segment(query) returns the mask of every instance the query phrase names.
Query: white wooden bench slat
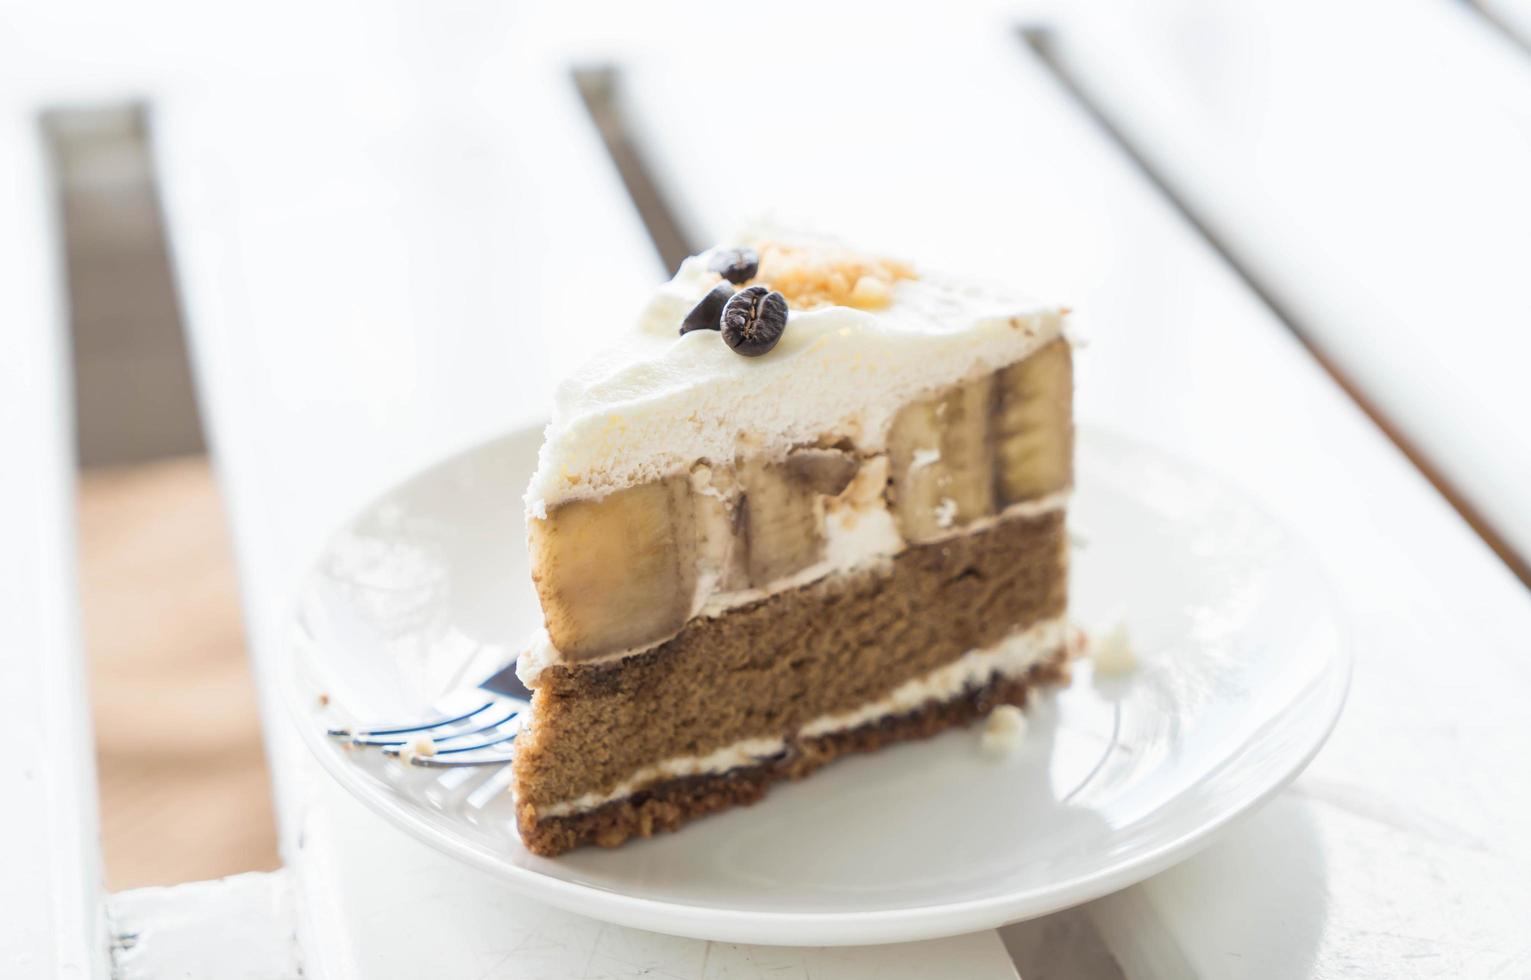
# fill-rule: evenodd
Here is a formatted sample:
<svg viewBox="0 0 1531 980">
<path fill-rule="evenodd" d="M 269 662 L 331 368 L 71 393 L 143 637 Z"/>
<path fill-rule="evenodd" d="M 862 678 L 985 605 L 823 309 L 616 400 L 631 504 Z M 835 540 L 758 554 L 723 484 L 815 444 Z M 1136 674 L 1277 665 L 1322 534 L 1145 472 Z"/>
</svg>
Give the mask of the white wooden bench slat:
<svg viewBox="0 0 1531 980">
<path fill-rule="evenodd" d="M 1524 287 L 1531 240 L 1531 59 L 1464 4 L 1424 0 L 1339 5 L 1310 0 L 1262 7 L 1176 0 L 1170 4 L 1082 7 L 1057 30 L 1057 52 L 1068 69 L 1183 199 L 1276 298 L 1303 330 L 1524 558 L 1531 563 L 1531 517 L 1523 489 L 1531 485 L 1531 444 L 1523 436 L 1531 399 L 1523 368 L 1531 359 L 1531 292 Z"/>
<path fill-rule="evenodd" d="M 0 194 L 0 381 L 0 548 L 0 626 L 6 631 L 0 659 L 0 777 L 5 803 L 0 808 L 0 838 L 5 841 L 5 857 L 0 860 L 0 974 L 104 980 L 108 971 L 93 747 L 77 611 L 75 564 L 73 443 L 68 396 L 66 320 L 59 248 L 39 129 L 29 105 L 11 101 L 0 91 L 0 172 L 6 175 Z"/>
<path fill-rule="evenodd" d="M 377 817 L 335 785 L 322 785 L 303 824 L 303 854 L 293 861 L 309 879 L 302 887 L 309 914 L 326 932 L 318 946 L 308 948 L 306 967 L 324 977 L 431 977 L 513 980 L 592 976 L 626 980 L 660 975 L 713 980 L 735 977 L 798 976 L 919 980 L 937 975 L 979 978 L 1014 978 L 1016 972 L 995 931 L 903 946 L 832 948 L 767 947 L 697 941 L 607 925 L 521 898 L 490 877 L 467 868 L 394 831 L 376 833 Z M 331 865 L 316 869 L 315 860 Z"/>
<path fill-rule="evenodd" d="M 1521 923 L 1531 903 L 1531 845 L 1519 824 L 1531 801 L 1531 777 L 1522 758 L 1531 723 L 1520 702 L 1530 678 L 1531 596 L 1209 247 L 1013 39 L 974 22 L 971 36 L 946 38 L 923 23 L 917 49 L 882 36 L 822 64 L 805 58 L 772 82 L 772 104 L 793 107 L 781 134 L 799 154 L 743 153 L 727 87 L 693 86 L 690 77 L 714 77 L 704 63 L 676 73 L 661 53 L 633 59 L 630 104 L 688 214 L 708 216 L 704 233 L 724 236 L 732 219 L 781 205 L 869 241 L 892 241 L 910 254 L 1033 285 L 1040 294 L 1073 303 L 1092 342 L 1080 358 L 1079 416 L 1173 449 L 1229 476 L 1312 540 L 1352 621 L 1359 663 L 1349 706 L 1332 740 L 1294 787 L 1199 857 L 1088 909 L 1127 976 L 1401 975 L 1424 954 L 1443 975 L 1523 971 L 1531 946 Z"/>
<path fill-rule="evenodd" d="M 286 870 L 264 873 L 247 873 L 216 880 L 161 887 L 140 888 L 113 894 L 108 901 L 114 936 L 112 980 L 170 980 L 184 977 L 199 980 L 301 980 L 305 977 L 295 933 L 296 919 Z"/>
</svg>

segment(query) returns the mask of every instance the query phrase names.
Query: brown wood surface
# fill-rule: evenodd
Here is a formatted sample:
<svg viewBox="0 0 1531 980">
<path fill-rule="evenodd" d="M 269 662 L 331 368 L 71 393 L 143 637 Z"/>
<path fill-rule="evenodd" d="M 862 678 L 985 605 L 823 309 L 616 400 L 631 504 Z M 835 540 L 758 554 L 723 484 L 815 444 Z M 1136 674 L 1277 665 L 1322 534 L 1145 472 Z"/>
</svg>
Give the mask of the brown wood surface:
<svg viewBox="0 0 1531 980">
<path fill-rule="evenodd" d="M 97 744 L 107 885 L 112 889 L 174 883 L 278 866 L 271 800 L 252 679 L 248 669 L 229 537 L 219 496 L 205 456 L 83 471 L 80 486 L 81 591 Z"/>
</svg>

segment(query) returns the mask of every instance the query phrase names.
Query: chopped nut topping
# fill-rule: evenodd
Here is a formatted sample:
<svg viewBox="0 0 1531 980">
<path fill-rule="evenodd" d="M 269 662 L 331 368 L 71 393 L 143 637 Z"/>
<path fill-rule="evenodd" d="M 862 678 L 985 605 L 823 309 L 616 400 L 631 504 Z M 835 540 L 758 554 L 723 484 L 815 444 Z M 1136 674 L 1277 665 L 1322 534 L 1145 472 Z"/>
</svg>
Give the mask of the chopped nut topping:
<svg viewBox="0 0 1531 980">
<path fill-rule="evenodd" d="M 759 248 L 760 264 L 754 282 L 769 284 L 770 288 L 783 294 L 793 310 L 807 310 L 832 305 L 844 305 L 870 310 L 885 308 L 891 300 L 892 288 L 897 281 L 917 277 L 914 268 L 908 263 L 859 252 L 837 245 L 789 245 L 766 243 Z"/>
</svg>

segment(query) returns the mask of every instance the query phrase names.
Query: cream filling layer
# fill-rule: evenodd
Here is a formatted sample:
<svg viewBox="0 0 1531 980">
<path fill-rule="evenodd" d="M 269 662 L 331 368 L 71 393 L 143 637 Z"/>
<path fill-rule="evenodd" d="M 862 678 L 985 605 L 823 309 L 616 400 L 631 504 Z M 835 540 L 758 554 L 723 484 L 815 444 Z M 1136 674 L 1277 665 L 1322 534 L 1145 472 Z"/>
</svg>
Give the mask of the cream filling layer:
<svg viewBox="0 0 1531 980">
<path fill-rule="evenodd" d="M 886 566 L 906 545 L 884 503 L 827 514 L 824 529 L 826 541 L 825 559 L 771 583 L 768 587 L 712 593 L 700 585 L 692 616 L 717 617 L 733 609 L 778 593 L 798 588 L 835 574 L 845 574 Z M 997 514 L 976 519 L 926 543 L 932 543 L 986 530 L 1006 519 L 1036 517 L 1066 508 L 1072 490 L 1062 490 L 1036 499 L 1012 504 Z M 544 628 L 539 628 L 529 639 L 515 666 L 519 680 L 531 689 L 537 687 L 537 677 L 545 669 L 565 660 Z M 607 663 L 642 653 L 672 639 L 668 637 L 650 643 L 578 662 L 582 664 Z"/>
<path fill-rule="evenodd" d="M 883 697 L 846 712 L 822 716 L 806 724 L 796 732 L 794 738 L 812 738 L 857 728 L 890 717 L 909 713 L 928 703 L 949 701 L 997 676 L 1017 678 L 1065 645 L 1066 617 L 1061 616 L 1042 621 L 990 647 L 972 650 L 921 677 L 906 682 Z M 747 738 L 702 756 L 677 756 L 639 769 L 609 792 L 585 794 L 573 799 L 538 808 L 538 818 L 560 817 L 586 811 L 628 796 L 653 783 L 663 780 L 719 773 L 764 762 L 785 751 L 789 740 L 779 737 Z"/>
</svg>

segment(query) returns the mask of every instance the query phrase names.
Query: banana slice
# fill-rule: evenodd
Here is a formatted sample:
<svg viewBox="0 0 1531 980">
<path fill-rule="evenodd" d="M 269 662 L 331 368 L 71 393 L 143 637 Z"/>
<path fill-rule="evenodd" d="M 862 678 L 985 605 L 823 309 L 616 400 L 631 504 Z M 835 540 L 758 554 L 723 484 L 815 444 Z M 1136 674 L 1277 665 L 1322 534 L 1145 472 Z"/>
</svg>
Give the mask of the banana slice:
<svg viewBox="0 0 1531 980">
<path fill-rule="evenodd" d="M 993 459 L 990 426 L 993 390 L 993 376 L 986 376 L 958 387 L 944 398 L 937 410 L 943 426 L 940 461 L 945 471 L 945 498 L 955 503 L 955 523 L 961 525 L 994 513 Z"/>
<path fill-rule="evenodd" d="M 894 511 L 905 539 L 914 542 L 929 540 L 995 511 L 994 484 L 990 425 L 994 378 L 987 376 L 959 386 L 935 398 L 909 404 L 896 415 L 888 437 Z"/>
<path fill-rule="evenodd" d="M 697 533 L 689 478 L 681 476 L 625 489 L 600 499 L 574 501 L 551 508 L 546 519 L 532 522 L 529 533 L 533 572 L 550 639 L 569 660 L 586 659 L 660 640 L 679 630 L 689 616 L 695 593 Z"/>
<path fill-rule="evenodd" d="M 860 464 L 856 457 L 845 451 L 834 449 L 807 448 L 794 451 L 788 457 L 785 463 L 786 471 L 804 487 L 814 493 L 830 496 L 838 496 L 856 477 Z"/>
<path fill-rule="evenodd" d="M 793 451 L 782 463 L 747 461 L 739 468 L 743 493 L 739 507 L 746 545 L 749 584 L 760 588 L 823 560 L 825 543 L 824 530 L 825 501 L 842 493 L 856 477 L 860 463 L 852 454 L 835 449 L 806 448 Z"/>
<path fill-rule="evenodd" d="M 752 586 L 761 587 L 821 560 L 823 553 L 822 515 L 814 493 L 804 480 L 793 474 L 786 464 L 746 461 L 741 468 L 742 496 L 742 522 L 746 544 L 748 577 Z"/>
<path fill-rule="evenodd" d="M 1025 360 L 998 371 L 993 424 L 995 455 L 995 485 L 1001 507 L 1064 489 L 1072 483 L 1073 440 L 1071 347 L 1061 338 L 1042 347 Z"/>
</svg>

